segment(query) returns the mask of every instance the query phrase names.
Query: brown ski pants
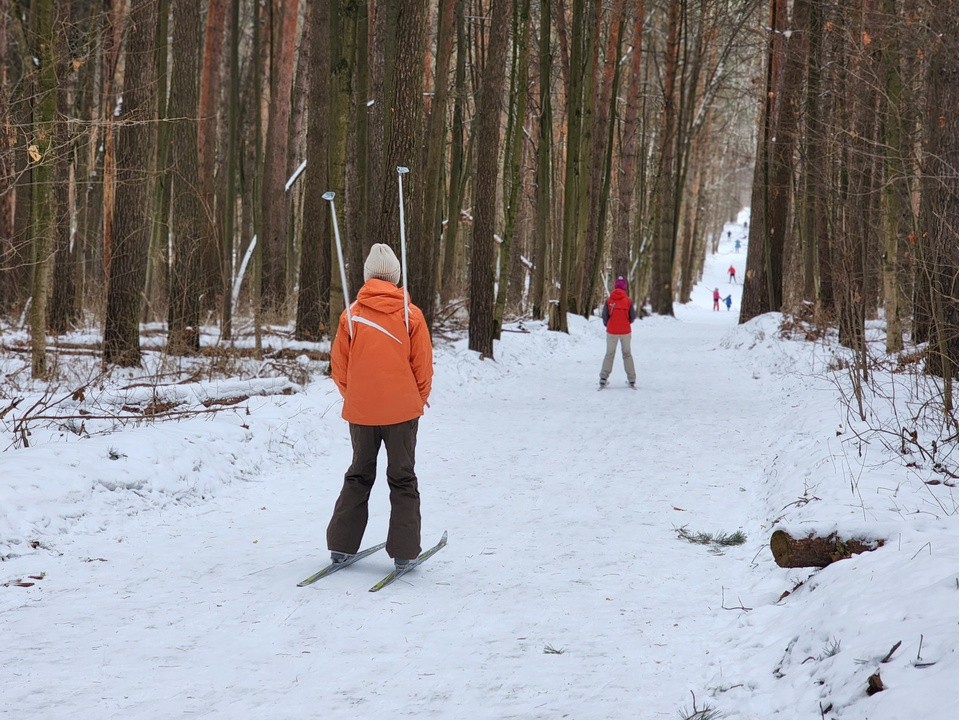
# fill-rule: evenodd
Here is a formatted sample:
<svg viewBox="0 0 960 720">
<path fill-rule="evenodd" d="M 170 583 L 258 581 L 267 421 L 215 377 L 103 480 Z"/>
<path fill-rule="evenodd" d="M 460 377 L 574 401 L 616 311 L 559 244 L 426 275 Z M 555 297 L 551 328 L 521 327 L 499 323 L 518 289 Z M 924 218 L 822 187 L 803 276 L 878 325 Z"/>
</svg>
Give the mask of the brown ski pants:
<svg viewBox="0 0 960 720">
<path fill-rule="evenodd" d="M 421 528 L 420 501 L 417 478 L 414 471 L 416 440 L 419 417 L 405 422 L 382 426 L 366 426 L 351 423 L 349 427 L 353 450 L 353 460 L 344 477 L 344 483 L 327 530 L 328 550 L 352 554 L 358 552 L 368 520 L 368 499 L 376 478 L 378 454 L 382 442 L 385 446 L 387 454 L 387 481 L 389 485 L 391 508 L 386 549 L 391 558 L 414 559 L 421 553 L 420 534 Z"/>
</svg>

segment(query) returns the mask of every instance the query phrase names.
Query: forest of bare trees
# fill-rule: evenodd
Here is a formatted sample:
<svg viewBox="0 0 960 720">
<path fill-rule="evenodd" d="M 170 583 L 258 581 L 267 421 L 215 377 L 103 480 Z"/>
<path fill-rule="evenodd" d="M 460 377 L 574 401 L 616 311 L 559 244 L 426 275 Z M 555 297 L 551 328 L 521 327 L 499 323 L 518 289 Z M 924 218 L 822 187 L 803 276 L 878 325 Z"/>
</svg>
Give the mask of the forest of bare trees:
<svg viewBox="0 0 960 720">
<path fill-rule="evenodd" d="M 104 365 L 139 365 L 142 323 L 162 323 L 171 355 L 199 352 L 202 328 L 214 328 L 220 343 L 230 343 L 241 317 L 247 326 L 292 325 L 299 340 L 327 339 L 344 302 L 330 210 L 338 211 L 347 286 L 357 292 L 366 250 L 377 241 L 400 249 L 399 166 L 408 167 L 403 193 L 410 294 L 432 326 L 454 317 L 469 321 L 469 348 L 491 358 L 504 316 L 548 318 L 552 329 L 565 331 L 568 312 L 588 316 L 619 274 L 653 313 L 673 315 L 673 303 L 688 301 L 719 231 L 745 205 L 752 211 L 741 323 L 768 311 L 804 312 L 840 329 L 842 342 L 861 352 L 868 319 L 885 317 L 888 352 L 900 352 L 904 339 L 927 346 L 927 371 L 946 379 L 957 375 L 957 154 L 957 0 L 434 0 L 0 0 L 0 318 L 11 326 L 30 326 L 34 376 L 45 375 L 48 340 L 76 328 L 100 328 Z"/>
</svg>

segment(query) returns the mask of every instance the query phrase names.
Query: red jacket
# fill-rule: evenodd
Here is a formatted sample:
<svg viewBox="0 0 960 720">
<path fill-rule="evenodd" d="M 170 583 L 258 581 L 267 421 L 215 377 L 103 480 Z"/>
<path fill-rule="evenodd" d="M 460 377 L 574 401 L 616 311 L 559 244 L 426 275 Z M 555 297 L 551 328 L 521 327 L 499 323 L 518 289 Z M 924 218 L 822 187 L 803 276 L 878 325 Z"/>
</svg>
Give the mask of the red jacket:
<svg viewBox="0 0 960 720">
<path fill-rule="evenodd" d="M 331 375 L 344 399 L 342 417 L 350 423 L 362 425 L 389 425 L 407 421 L 420 416 L 431 390 L 433 370 L 431 339 L 422 313 L 415 304 L 409 303 L 410 333 L 406 332 L 403 307 L 403 290 L 389 282 L 374 278 L 365 283 L 351 308 L 354 338 L 350 337 L 346 313 L 342 313 L 331 353 Z"/>
<path fill-rule="evenodd" d="M 633 304 L 626 292 L 620 289 L 615 289 L 610 295 L 605 304 L 602 313 L 602 318 L 608 334 L 620 335 L 631 334 L 631 322 L 636 319 L 636 312 Z"/>
</svg>

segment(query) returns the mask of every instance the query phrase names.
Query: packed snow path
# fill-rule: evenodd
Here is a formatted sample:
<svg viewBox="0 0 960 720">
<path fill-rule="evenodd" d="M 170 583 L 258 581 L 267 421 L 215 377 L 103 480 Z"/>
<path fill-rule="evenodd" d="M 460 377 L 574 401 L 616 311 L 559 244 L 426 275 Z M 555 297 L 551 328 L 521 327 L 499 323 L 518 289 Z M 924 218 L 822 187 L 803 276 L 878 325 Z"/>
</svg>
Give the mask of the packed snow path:
<svg viewBox="0 0 960 720">
<path fill-rule="evenodd" d="M 276 456 L 293 460 L 266 466 L 254 481 L 230 481 L 201 503 L 154 503 L 141 512 L 87 519 L 95 528 L 60 538 L 53 553 L 11 560 L 6 572 L 45 571 L 42 587 L 3 592 L 0 661 L 7 670 L 0 711 L 31 717 L 417 718 L 672 718 L 703 683 L 717 632 L 731 622 L 739 586 L 747 583 L 753 557 L 766 538 L 750 537 L 762 513 L 756 490 L 780 427 L 771 422 L 790 401 L 779 378 L 751 378 L 750 369 L 717 345 L 736 323 L 739 286 L 733 311 L 710 311 L 710 288 L 699 287 L 692 305 L 678 309 L 678 318 L 647 318 L 633 325 L 638 390 L 627 389 L 619 356 L 609 390 L 596 391 L 604 331 L 598 319 L 572 319 L 572 334 L 506 332 L 494 362 L 481 362 L 461 345 L 438 350 L 436 386 L 418 438 L 418 472 L 421 482 L 424 548 L 449 530 L 449 546 L 413 574 L 378 594 L 366 590 L 391 568 L 384 552 L 304 589 L 295 584 L 326 562 L 324 530 L 351 454 L 331 381 L 319 379 L 309 390 L 309 405 L 296 396 L 281 402 L 269 429 L 250 418 L 252 433 L 269 431 Z M 693 531 L 747 532 L 748 544 L 719 553 L 677 539 L 682 525 Z M 382 464 L 364 546 L 383 540 L 388 506 Z M 744 254 L 716 258 L 718 285 L 732 257 L 743 272 Z M 165 453 L 192 441 L 174 429 Z"/>
</svg>

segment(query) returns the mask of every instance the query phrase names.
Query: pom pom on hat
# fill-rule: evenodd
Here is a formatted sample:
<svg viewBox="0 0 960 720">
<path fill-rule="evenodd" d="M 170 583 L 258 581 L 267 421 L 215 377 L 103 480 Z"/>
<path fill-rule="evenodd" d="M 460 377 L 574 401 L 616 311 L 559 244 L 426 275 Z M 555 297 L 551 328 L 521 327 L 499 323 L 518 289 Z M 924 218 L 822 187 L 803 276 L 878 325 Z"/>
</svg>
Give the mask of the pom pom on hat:
<svg viewBox="0 0 960 720">
<path fill-rule="evenodd" d="M 627 281 L 624 277 L 620 276 L 615 282 L 615 288 L 626 291 L 628 285 Z"/>
<path fill-rule="evenodd" d="M 372 278 L 382 279 L 397 285 L 399 284 L 401 275 L 401 266 L 393 250 L 387 244 L 377 243 L 372 246 L 369 254 L 364 264 L 364 280 L 366 281 Z"/>
</svg>

